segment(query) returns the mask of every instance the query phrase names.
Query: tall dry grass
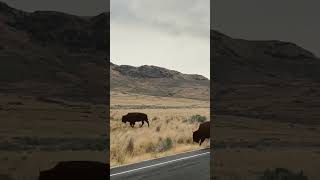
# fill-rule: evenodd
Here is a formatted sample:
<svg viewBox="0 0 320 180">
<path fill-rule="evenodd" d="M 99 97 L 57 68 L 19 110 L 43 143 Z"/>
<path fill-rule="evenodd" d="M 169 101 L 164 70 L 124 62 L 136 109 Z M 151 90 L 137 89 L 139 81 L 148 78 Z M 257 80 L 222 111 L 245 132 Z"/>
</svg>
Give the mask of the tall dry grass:
<svg viewBox="0 0 320 180">
<path fill-rule="evenodd" d="M 137 110 L 131 109 L 122 110 L 124 109 L 111 110 L 110 127 L 110 160 L 111 166 L 114 166 L 137 162 L 141 161 L 165 156 L 183 152 L 193 150 L 209 147 L 209 142 L 207 139 L 201 147 L 192 141 L 192 132 L 198 129 L 200 123 L 198 122 L 187 121 L 188 119 L 197 114 L 204 116 L 209 120 L 209 108 L 187 108 L 185 109 L 141 109 Z M 142 112 L 147 114 L 150 123 L 150 127 L 145 123 L 141 129 L 140 126 L 140 122 L 136 124 L 134 128 L 131 128 L 129 124 L 125 124 L 121 122 L 121 117 L 129 112 Z"/>
</svg>

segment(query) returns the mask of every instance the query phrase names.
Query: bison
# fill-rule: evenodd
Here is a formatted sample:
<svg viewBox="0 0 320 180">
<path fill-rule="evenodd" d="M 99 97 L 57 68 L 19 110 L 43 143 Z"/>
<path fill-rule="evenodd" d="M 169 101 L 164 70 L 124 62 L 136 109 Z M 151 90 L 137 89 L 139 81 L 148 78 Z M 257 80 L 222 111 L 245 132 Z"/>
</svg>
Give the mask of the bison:
<svg viewBox="0 0 320 180">
<path fill-rule="evenodd" d="M 101 162 L 87 161 L 66 161 L 64 162 L 60 162 L 53 168 L 49 170 L 41 171 L 38 180 L 69 180 L 73 179 L 78 180 L 92 180 L 90 179 L 99 180 L 103 180 L 108 179 L 110 169 L 109 164 L 99 163 Z"/>
<path fill-rule="evenodd" d="M 128 114 L 123 116 L 122 119 L 122 121 L 123 123 L 130 122 L 130 126 L 133 128 L 135 124 L 135 122 L 137 122 L 141 121 L 142 123 L 140 127 L 142 127 L 144 124 L 144 120 L 148 125 L 149 128 L 149 123 L 147 115 L 143 113 L 128 113 Z"/>
<path fill-rule="evenodd" d="M 210 139 L 210 121 L 202 123 L 201 123 L 197 131 L 193 132 L 193 141 L 198 143 L 200 142 L 200 144 L 199 144 L 201 147 L 202 142 L 203 143 L 206 138 Z"/>
</svg>

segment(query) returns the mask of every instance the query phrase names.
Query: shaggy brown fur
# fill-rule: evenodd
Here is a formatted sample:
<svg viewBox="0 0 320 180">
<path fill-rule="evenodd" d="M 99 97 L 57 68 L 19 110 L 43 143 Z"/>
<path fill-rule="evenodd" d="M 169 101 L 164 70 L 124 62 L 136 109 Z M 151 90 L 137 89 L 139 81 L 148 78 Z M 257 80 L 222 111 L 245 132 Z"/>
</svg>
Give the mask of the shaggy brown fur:
<svg viewBox="0 0 320 180">
<path fill-rule="evenodd" d="M 201 145 L 204 141 L 206 138 L 210 139 L 210 121 L 208 122 L 201 123 L 197 131 L 193 132 L 193 141 L 199 143 L 200 140 L 200 147 Z"/>
<path fill-rule="evenodd" d="M 144 124 L 144 120 L 148 125 L 149 128 L 149 123 L 147 115 L 143 113 L 128 113 L 128 114 L 123 116 L 122 119 L 122 121 L 123 123 L 130 122 L 130 126 L 133 128 L 135 124 L 135 122 L 137 122 L 141 121 L 142 123 L 140 127 L 142 127 Z"/>
</svg>

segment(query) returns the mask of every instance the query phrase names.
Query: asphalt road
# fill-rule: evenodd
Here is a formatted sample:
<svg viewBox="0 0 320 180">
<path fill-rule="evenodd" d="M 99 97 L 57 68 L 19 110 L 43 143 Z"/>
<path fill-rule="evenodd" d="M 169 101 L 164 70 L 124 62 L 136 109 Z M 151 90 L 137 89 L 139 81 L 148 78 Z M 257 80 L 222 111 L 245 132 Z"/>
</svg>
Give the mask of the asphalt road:
<svg viewBox="0 0 320 180">
<path fill-rule="evenodd" d="M 178 180 L 210 180 L 210 149 L 204 149 L 202 150 L 189 152 L 180 154 L 157 159 L 129 165 L 117 167 L 110 169 L 110 179 L 113 180 Z"/>
</svg>

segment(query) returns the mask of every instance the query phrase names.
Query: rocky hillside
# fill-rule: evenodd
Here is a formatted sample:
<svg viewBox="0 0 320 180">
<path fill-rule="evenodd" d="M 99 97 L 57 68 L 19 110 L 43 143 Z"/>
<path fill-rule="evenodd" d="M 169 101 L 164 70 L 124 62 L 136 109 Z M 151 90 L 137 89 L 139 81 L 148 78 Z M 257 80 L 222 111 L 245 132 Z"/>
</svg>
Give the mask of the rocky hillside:
<svg viewBox="0 0 320 180">
<path fill-rule="evenodd" d="M 296 79 L 305 79 L 320 80 L 320 77 L 318 71 L 320 64 L 320 60 L 310 52 L 292 43 L 277 41 L 250 41 L 238 39 L 234 39 L 215 31 L 211 31 L 211 39 L 212 41 L 211 48 L 213 56 L 213 60 L 216 65 L 213 72 L 216 81 L 223 83 L 258 83 L 262 81 L 276 81 L 283 80 L 288 81 Z"/>
<path fill-rule="evenodd" d="M 69 100 L 82 101 L 92 101 L 96 103 L 105 103 L 108 89 L 109 80 L 108 76 L 109 70 L 108 66 L 109 52 L 109 13 L 102 13 L 92 17 L 80 17 L 63 13 L 47 11 L 26 12 L 9 7 L 7 4 L 0 3 L 0 56 L 1 60 L 0 71 L 0 92 L 24 95 L 32 95 L 44 97 L 56 97 Z M 202 99 L 208 99 L 209 95 L 209 80 L 199 75 L 186 75 L 179 72 L 153 66 L 144 66 L 136 68 L 129 66 L 118 66 L 111 63 L 111 86 L 112 90 L 123 92 L 147 94 L 161 96 L 167 96 L 184 97 Z"/>
<path fill-rule="evenodd" d="M 129 93 L 144 94 L 156 96 L 175 97 L 180 97 L 196 99 L 205 100 L 209 100 L 209 91 L 210 81 L 206 78 L 200 75 L 186 74 L 181 73 L 177 71 L 167 69 L 155 66 L 149 66 L 145 65 L 143 66 L 137 67 L 126 65 L 117 65 L 112 63 L 110 64 L 111 86 L 111 91 L 116 91 L 125 93 Z"/>
<path fill-rule="evenodd" d="M 1 38 L 1 42 L 8 45 L 1 48 L 10 48 L 12 44 L 15 47 L 23 46 L 24 43 L 33 43 L 42 46 L 62 46 L 68 49 L 72 49 L 75 51 L 86 51 L 91 50 L 95 51 L 100 50 L 104 52 L 109 45 L 108 37 L 109 25 L 109 13 L 102 13 L 94 17 L 89 17 L 85 18 L 58 12 L 44 11 L 36 11 L 32 13 L 29 13 L 12 8 L 5 4 L 0 2 L 0 8 Z"/>
<path fill-rule="evenodd" d="M 4 3 L 0 3 L 0 75 L 1 93 L 9 93 L 22 94 L 41 96 L 51 96 L 80 101 L 92 101 L 101 103 L 105 102 L 105 98 L 106 94 L 108 75 L 108 65 L 107 60 L 109 55 L 108 51 L 109 47 L 109 13 L 102 13 L 92 17 L 81 17 L 57 12 L 43 11 L 38 11 L 30 13 L 18 10 L 10 7 Z"/>
<path fill-rule="evenodd" d="M 212 78 L 214 86 L 212 90 L 212 95 L 215 113 L 251 117 L 263 119 L 289 121 L 299 123 L 319 123 L 320 111 L 318 104 L 320 103 L 319 93 L 320 87 L 320 59 L 310 52 L 293 43 L 277 41 L 251 41 L 231 38 L 219 32 L 211 30 L 211 43 Z"/>
</svg>

